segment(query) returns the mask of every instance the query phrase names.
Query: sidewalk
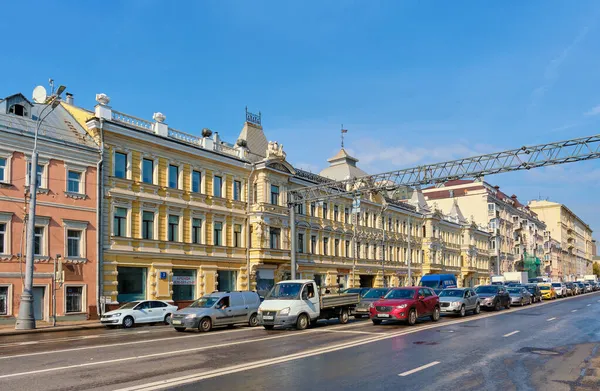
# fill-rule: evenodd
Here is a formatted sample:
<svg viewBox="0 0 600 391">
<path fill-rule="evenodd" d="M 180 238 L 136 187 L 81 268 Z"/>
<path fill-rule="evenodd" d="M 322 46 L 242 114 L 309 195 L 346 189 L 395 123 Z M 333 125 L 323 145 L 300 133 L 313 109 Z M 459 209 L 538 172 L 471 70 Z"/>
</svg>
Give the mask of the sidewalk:
<svg viewBox="0 0 600 391">
<path fill-rule="evenodd" d="M 84 320 L 80 321 L 68 321 L 58 322 L 54 328 L 51 323 L 38 321 L 36 324 L 36 329 L 30 330 L 15 330 L 15 326 L 14 323 L 6 324 L 0 324 L 0 337 L 4 336 L 37 333 L 55 332 L 77 330 L 81 330 L 101 328 L 106 327 L 96 320 L 87 321 Z"/>
</svg>

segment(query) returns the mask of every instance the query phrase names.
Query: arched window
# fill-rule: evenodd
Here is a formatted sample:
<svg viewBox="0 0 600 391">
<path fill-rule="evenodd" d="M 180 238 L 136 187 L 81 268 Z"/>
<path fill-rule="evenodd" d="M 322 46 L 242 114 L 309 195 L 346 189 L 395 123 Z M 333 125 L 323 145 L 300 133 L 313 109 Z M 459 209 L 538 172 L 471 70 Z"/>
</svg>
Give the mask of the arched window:
<svg viewBox="0 0 600 391">
<path fill-rule="evenodd" d="M 13 104 L 9 109 L 9 113 L 19 116 L 28 116 L 27 110 L 25 106 L 18 104 Z"/>
</svg>

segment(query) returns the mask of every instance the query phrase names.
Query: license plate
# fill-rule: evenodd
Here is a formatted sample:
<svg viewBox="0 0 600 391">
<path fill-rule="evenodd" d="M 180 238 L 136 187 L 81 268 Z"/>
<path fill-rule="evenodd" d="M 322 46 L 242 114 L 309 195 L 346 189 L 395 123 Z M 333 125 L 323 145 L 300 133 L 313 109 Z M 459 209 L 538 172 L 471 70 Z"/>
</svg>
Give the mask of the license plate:
<svg viewBox="0 0 600 391">
<path fill-rule="evenodd" d="M 354 310 L 357 312 L 367 312 L 367 310 L 365 309 L 358 308 Z"/>
<path fill-rule="evenodd" d="M 391 316 L 388 314 L 379 314 L 376 316 L 384 318 L 388 318 Z"/>
<path fill-rule="evenodd" d="M 172 320 L 172 324 L 176 325 L 180 325 L 181 323 L 181 321 L 179 320 Z"/>
<path fill-rule="evenodd" d="M 263 316 L 263 320 L 272 320 L 275 318 L 272 316 Z"/>
</svg>

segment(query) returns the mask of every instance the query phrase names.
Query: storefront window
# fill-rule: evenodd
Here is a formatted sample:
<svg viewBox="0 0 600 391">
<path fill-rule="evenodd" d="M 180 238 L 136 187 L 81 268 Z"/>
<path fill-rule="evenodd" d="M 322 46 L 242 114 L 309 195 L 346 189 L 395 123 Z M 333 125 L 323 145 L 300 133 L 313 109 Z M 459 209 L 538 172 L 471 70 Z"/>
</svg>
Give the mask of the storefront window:
<svg viewBox="0 0 600 391">
<path fill-rule="evenodd" d="M 4 286 L 5 287 L 0 287 L 0 315 L 7 315 L 8 313 L 8 287 Z"/>
<path fill-rule="evenodd" d="M 173 290 L 173 301 L 191 300 L 195 300 L 196 270 L 188 269 L 173 269 L 173 276 L 172 280 L 173 284 L 172 288 Z"/>
<path fill-rule="evenodd" d="M 67 287 L 66 296 L 66 312 L 69 313 L 78 312 L 82 312 L 82 307 L 83 287 L 79 286 L 80 287 Z"/>
<path fill-rule="evenodd" d="M 236 287 L 237 271 L 218 270 L 218 291 L 235 291 Z"/>
<path fill-rule="evenodd" d="M 118 294 L 117 299 L 119 303 L 124 303 L 136 300 L 142 300 L 146 298 L 146 279 L 147 269 L 145 268 L 131 267 L 118 267 L 118 274 L 117 278 L 118 282 Z"/>
<path fill-rule="evenodd" d="M 256 273 L 256 278 L 257 288 L 256 288 L 259 295 L 264 297 L 270 290 L 274 284 L 274 271 L 267 269 L 259 269 Z"/>
</svg>

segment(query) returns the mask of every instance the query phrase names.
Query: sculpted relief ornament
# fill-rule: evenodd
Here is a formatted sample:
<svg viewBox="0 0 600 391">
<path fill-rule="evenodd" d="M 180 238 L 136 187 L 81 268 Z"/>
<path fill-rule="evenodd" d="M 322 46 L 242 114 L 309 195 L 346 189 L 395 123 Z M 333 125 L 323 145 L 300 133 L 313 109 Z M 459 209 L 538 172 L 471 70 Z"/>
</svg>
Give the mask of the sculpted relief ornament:
<svg viewBox="0 0 600 391">
<path fill-rule="evenodd" d="M 268 143 L 267 154 L 267 159 L 274 159 L 272 158 L 285 160 L 286 158 L 286 154 L 283 150 L 283 144 L 280 144 L 276 141 L 272 141 Z"/>
</svg>

